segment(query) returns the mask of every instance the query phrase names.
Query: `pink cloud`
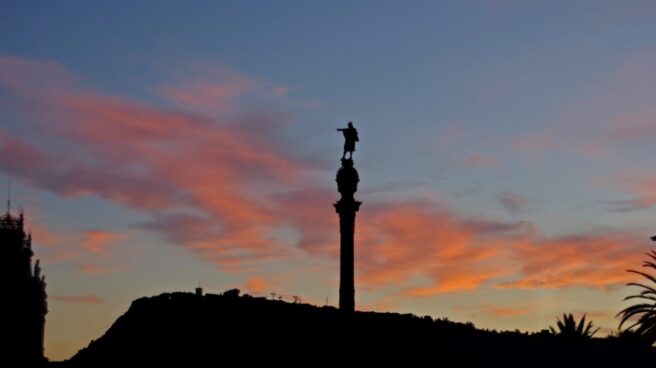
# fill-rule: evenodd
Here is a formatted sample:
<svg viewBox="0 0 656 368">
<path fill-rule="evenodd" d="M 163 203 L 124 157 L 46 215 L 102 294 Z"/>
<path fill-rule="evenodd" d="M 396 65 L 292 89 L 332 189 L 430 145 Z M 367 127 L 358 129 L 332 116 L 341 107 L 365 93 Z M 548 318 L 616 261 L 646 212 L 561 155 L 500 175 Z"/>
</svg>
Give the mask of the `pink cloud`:
<svg viewBox="0 0 656 368">
<path fill-rule="evenodd" d="M 518 260 L 521 267 L 518 280 L 499 284 L 500 288 L 559 288 L 579 286 L 606 288 L 623 284 L 632 280 L 632 275 L 625 271 L 640 263 L 644 242 L 620 232 L 614 232 L 600 229 L 598 233 L 557 237 L 552 239 L 542 239 L 532 242 L 520 242 L 515 245 L 514 257 Z"/>
<path fill-rule="evenodd" d="M 279 86 L 272 88 L 271 91 L 272 96 L 277 97 L 284 97 L 288 95 L 291 92 L 298 89 L 299 88 L 295 88 L 283 86 Z"/>
<path fill-rule="evenodd" d="M 468 157 L 463 160 L 463 164 L 467 166 L 478 167 L 487 167 L 496 165 L 498 162 L 496 158 L 491 156 L 485 156 L 476 154 Z"/>
<path fill-rule="evenodd" d="M 186 109 L 204 112 L 210 111 L 229 112 L 234 111 L 237 98 L 244 95 L 258 90 L 261 83 L 253 78 L 235 71 L 223 65 L 201 63 L 197 63 L 187 67 L 184 71 L 177 70 L 179 77 L 174 83 L 161 86 L 155 89 L 156 93 L 178 106 Z M 279 93 L 275 96 L 282 96 L 286 94 L 286 89 L 283 94 Z"/>
<path fill-rule="evenodd" d="M 638 116 L 634 117 L 628 116 L 624 116 L 616 119 L 613 123 L 614 126 L 608 131 L 608 139 L 613 142 L 623 141 L 640 140 L 653 139 L 656 135 L 656 115 L 650 115 L 646 116 Z"/>
<path fill-rule="evenodd" d="M 96 254 L 101 255 L 106 253 L 106 247 L 111 243 L 118 240 L 125 238 L 123 234 L 116 233 L 107 231 L 99 230 L 93 229 L 95 230 L 88 230 L 83 233 L 83 244 L 85 248 L 91 252 Z"/>
<path fill-rule="evenodd" d="M 624 212 L 640 210 L 652 207 L 656 204 L 656 176 L 637 172 L 629 172 L 616 175 L 607 183 L 622 190 L 628 194 L 629 198 L 625 199 L 607 201 L 611 210 L 619 212 Z"/>
<path fill-rule="evenodd" d="M 281 121 L 277 114 L 231 119 L 211 118 L 164 109 L 114 96 L 106 96 L 63 83 L 57 88 L 35 86 L 27 83 L 25 88 L 15 89 L 12 84 L 5 84 L 11 91 L 36 105 L 43 104 L 52 110 L 48 115 L 51 144 L 70 143 L 76 152 L 53 150 L 48 144 L 39 146 L 11 136 L 4 132 L 0 134 L 0 151 L 6 159 L 0 162 L 0 169 L 37 187 L 67 196 L 96 195 L 132 208 L 152 212 L 152 221 L 142 226 L 193 249 L 212 261 L 228 266 L 254 259 L 270 259 L 282 256 L 286 251 L 284 246 L 270 235 L 270 229 L 281 223 L 275 204 L 266 200 L 266 192 L 262 193 L 259 183 L 268 183 L 269 192 L 283 189 L 294 183 L 302 185 L 300 177 L 307 163 L 287 156 L 272 138 Z M 45 72 L 41 64 L 18 60 L 11 65 L 12 78 L 22 79 L 14 73 Z M 97 251 L 101 248 L 90 245 Z"/>
<path fill-rule="evenodd" d="M 512 147 L 519 151 L 527 153 L 533 153 L 537 152 L 542 151 L 554 150 L 558 148 L 558 145 L 553 137 L 547 134 L 536 134 L 532 135 L 526 135 L 522 137 L 517 137 L 513 138 L 513 142 L 511 144 Z"/>
<path fill-rule="evenodd" d="M 275 132 L 286 122 L 282 114 L 265 112 L 258 115 L 240 115 L 239 97 L 256 92 L 265 97 L 270 88 L 238 73 L 220 70 L 208 78 L 224 87 L 206 85 L 202 78 L 183 77 L 180 82 L 157 90 L 177 106 L 193 109 L 195 113 L 160 107 L 119 96 L 109 96 L 80 86 L 77 78 L 59 65 L 3 56 L 0 60 L 0 86 L 34 107 L 33 130 L 47 130 L 48 134 L 39 141 L 0 131 L 0 170 L 32 186 L 68 197 L 97 196 L 151 216 L 137 227 L 157 234 L 169 242 L 190 248 L 204 259 L 228 271 L 238 271 L 258 263 L 289 258 L 295 246 L 311 255 L 334 257 L 338 255 L 337 216 L 331 206 L 337 198 L 335 191 L 318 187 L 311 178 L 312 161 L 291 156 Z M 396 284 L 404 295 L 420 297 L 479 288 L 485 285 L 498 285 L 501 278 L 515 277 L 515 281 L 503 283 L 502 287 L 560 287 L 581 286 L 606 287 L 627 281 L 623 269 L 640 263 L 635 239 L 625 239 L 615 233 L 593 234 L 546 239 L 531 225 L 470 217 L 435 201 L 406 201 L 395 203 L 364 203 L 356 228 L 358 283 L 370 290 Z M 86 234 L 86 248 L 101 254 L 115 238 L 103 233 Z M 80 271 L 93 273 L 102 267 L 85 261 Z M 279 228 L 291 229 L 295 236 L 288 238 L 275 235 Z M 212 107 L 220 107 L 210 115 L 197 112 Z M 523 201 L 513 198 L 507 204 L 521 207 Z M 534 144 L 550 146 L 548 139 Z M 475 162 L 486 162 L 481 156 Z"/>
<path fill-rule="evenodd" d="M 481 220 L 467 219 L 457 215 L 451 210 L 436 203 L 422 202 L 377 205 L 372 205 L 361 225 L 361 246 L 356 255 L 361 282 L 373 288 L 394 284 L 408 285 L 417 277 L 428 278 L 427 284 L 415 287 L 406 287 L 404 293 L 413 296 L 428 296 L 433 294 L 472 290 L 495 278 L 506 275 L 510 270 L 501 263 L 496 262 L 504 257 L 505 252 L 500 240 L 520 230 L 520 225 Z"/>
<path fill-rule="evenodd" d="M 0 54 L 0 83 L 21 94 L 29 94 L 34 95 L 38 93 L 47 94 L 54 92 L 57 85 L 62 83 L 69 84 L 78 80 L 74 75 L 65 68 L 56 62 L 30 59 L 13 56 L 4 54 Z"/>
<path fill-rule="evenodd" d="M 38 243 L 39 245 L 43 245 L 47 247 L 55 245 L 61 243 L 64 239 L 59 233 L 54 232 L 42 225 L 37 222 L 29 222 L 29 229 L 33 237 Z"/>
<path fill-rule="evenodd" d="M 607 229 L 567 236 L 545 237 L 535 225 L 526 222 L 508 223 L 462 217 L 455 212 L 438 204 L 424 203 L 402 203 L 374 208 L 361 220 L 360 247 L 356 254 L 359 282 L 372 289 L 392 285 L 402 286 L 402 294 L 418 297 L 477 289 L 485 285 L 507 288 L 549 288 L 590 287 L 604 289 L 626 283 L 632 278 L 625 270 L 639 264 L 644 242 L 619 231 Z M 515 281 L 501 281 L 509 277 Z M 414 280 L 422 280 L 416 287 Z"/>
</svg>

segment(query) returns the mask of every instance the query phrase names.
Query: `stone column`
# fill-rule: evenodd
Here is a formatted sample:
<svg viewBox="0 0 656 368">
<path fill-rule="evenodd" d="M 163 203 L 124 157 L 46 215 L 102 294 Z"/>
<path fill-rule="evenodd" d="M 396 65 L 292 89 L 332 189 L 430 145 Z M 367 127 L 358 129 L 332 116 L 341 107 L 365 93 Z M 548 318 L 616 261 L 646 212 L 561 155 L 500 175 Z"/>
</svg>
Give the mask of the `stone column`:
<svg viewBox="0 0 656 368">
<path fill-rule="evenodd" d="M 354 168 L 352 159 L 341 159 L 342 166 L 337 173 L 336 179 L 338 186 L 338 191 L 341 195 L 340 199 L 334 206 L 340 218 L 340 275 L 339 302 L 340 310 L 346 313 L 353 313 L 355 309 L 354 264 L 354 239 L 355 221 L 356 213 L 359 209 L 361 202 L 354 200 L 354 194 L 357 190 L 357 185 L 359 181 L 358 171 Z"/>
</svg>

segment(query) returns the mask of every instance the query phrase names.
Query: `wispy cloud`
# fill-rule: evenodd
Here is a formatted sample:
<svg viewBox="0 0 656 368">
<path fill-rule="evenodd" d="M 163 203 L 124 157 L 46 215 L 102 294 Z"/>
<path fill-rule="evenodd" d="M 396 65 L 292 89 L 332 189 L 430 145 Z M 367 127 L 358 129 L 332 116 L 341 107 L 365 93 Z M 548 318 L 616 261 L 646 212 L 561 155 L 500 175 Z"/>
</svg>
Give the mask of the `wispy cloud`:
<svg viewBox="0 0 656 368">
<path fill-rule="evenodd" d="M 621 190 L 626 193 L 627 199 L 609 200 L 605 201 L 610 210 L 618 212 L 627 212 L 640 210 L 652 207 L 656 204 L 656 176 L 649 173 L 644 173 L 632 171 L 618 174 L 604 183 Z"/>
<path fill-rule="evenodd" d="M 106 253 L 106 247 L 112 243 L 125 237 L 125 235 L 123 234 L 95 229 L 84 231 L 83 244 L 85 248 L 91 252 L 96 254 L 101 255 Z"/>
<path fill-rule="evenodd" d="M 406 202 L 376 205 L 367 212 L 366 220 L 363 220 L 361 236 L 362 248 L 367 250 L 357 254 L 358 266 L 361 281 L 373 288 L 392 284 L 411 285 L 411 281 L 417 277 L 423 277 L 429 280 L 425 285 L 406 286 L 404 293 L 413 296 L 427 296 L 440 293 L 471 290 L 494 278 L 506 275 L 510 270 L 496 261 L 504 258 L 505 251 L 500 240 L 513 233 L 521 230 L 521 225 L 484 220 L 469 219 L 458 215 L 452 210 L 440 204 L 427 202 Z"/>
<path fill-rule="evenodd" d="M 487 156 L 476 154 L 466 158 L 462 161 L 463 165 L 467 166 L 476 167 L 484 167 L 495 166 L 498 162 L 497 158 L 491 156 Z"/>
<path fill-rule="evenodd" d="M 41 83 L 32 85 L 20 74 L 48 74 L 52 65 L 4 56 L 0 65 L 2 79 L 18 80 L 21 88 L 14 88 L 15 83 L 4 83 L 12 92 L 49 111 L 50 143 L 73 142 L 80 152 L 63 152 L 12 137 L 5 133 L 0 134 L 0 150 L 5 158 L 0 165 L 5 172 L 37 187 L 67 196 L 96 195 L 132 208 L 149 211 L 153 215 L 151 223 L 144 226 L 193 249 L 215 262 L 230 264 L 251 258 L 268 258 L 285 250 L 268 233 L 268 229 L 280 222 L 274 203 L 268 203 L 257 187 L 259 183 L 269 183 L 270 191 L 298 181 L 306 163 L 290 157 L 274 143 L 272 130 L 284 121 L 276 114 L 247 117 L 227 121 L 174 110 L 168 110 L 131 100 L 87 91 L 73 84 L 70 77 L 57 84 L 57 75 L 51 78 L 56 86 Z M 188 226 L 194 226 L 195 233 L 204 234 L 201 238 L 193 236 Z M 230 74 L 230 85 L 238 84 Z"/>
<path fill-rule="evenodd" d="M 529 201 L 526 197 L 518 193 L 508 192 L 502 192 L 497 194 L 497 199 L 501 206 L 509 213 L 513 215 L 520 213 L 525 210 L 527 205 Z"/>
<path fill-rule="evenodd" d="M 456 306 L 453 310 L 460 312 L 466 312 L 473 316 L 479 314 L 483 314 L 491 317 L 500 318 L 520 316 L 528 314 L 535 310 L 535 306 L 529 305 L 502 305 L 480 304 L 481 305 L 463 306 Z"/>
<path fill-rule="evenodd" d="M 105 303 L 105 300 L 99 297 L 92 295 L 54 295 L 48 297 L 51 299 L 57 301 L 69 303 L 95 304 L 101 304 Z"/>
<path fill-rule="evenodd" d="M 605 229 L 601 229 L 592 233 L 541 239 L 534 242 L 521 242 L 516 244 L 514 255 L 521 267 L 517 280 L 498 284 L 502 288 L 560 288 L 576 286 L 607 288 L 629 282 L 634 277 L 625 271 L 640 263 L 642 250 L 647 248 L 644 241 L 622 232 Z"/>
<path fill-rule="evenodd" d="M 99 265 L 88 263 L 82 263 L 77 267 L 77 271 L 78 271 L 82 274 L 89 276 L 104 276 L 117 273 L 123 270 L 123 268 L 116 265 Z"/>
<path fill-rule="evenodd" d="M 176 105 L 190 111 L 223 113 L 234 112 L 237 107 L 239 97 L 259 91 L 261 82 L 251 77 L 238 72 L 222 64 L 195 63 L 176 70 L 176 79 L 170 83 L 154 88 L 155 93 L 167 99 Z M 281 90 L 277 93 L 271 92 L 276 96 L 282 96 L 287 93 Z"/>
<path fill-rule="evenodd" d="M 35 108 L 16 112 L 28 116 L 33 129 L 49 132 L 37 138 L 10 130 L 0 131 L 0 170 L 28 184 L 65 197 L 96 196 L 150 216 L 134 227 L 157 234 L 167 241 L 189 248 L 204 259 L 232 272 L 267 261 L 289 259 L 291 252 L 301 251 L 311 256 L 338 257 L 337 218 L 331 205 L 336 199 L 335 192 L 316 185 L 312 177 L 314 161 L 289 154 L 286 143 L 275 132 L 287 123 L 285 114 L 261 108 L 256 116 L 241 110 L 240 97 L 253 93 L 272 98 L 269 85 L 259 85 L 257 79 L 220 67 L 208 80 L 223 87 L 205 85 L 202 76 L 187 76 L 156 91 L 171 100 L 177 108 L 165 108 L 123 96 L 107 95 L 82 85 L 81 78 L 54 63 L 4 56 L 0 58 L 0 87 Z M 435 200 L 366 202 L 356 228 L 358 280 L 368 290 L 394 285 L 404 295 L 422 297 L 443 293 L 470 291 L 487 285 L 518 288 L 609 287 L 627 281 L 625 269 L 640 263 L 642 242 L 610 230 L 547 238 L 530 222 L 510 222 L 471 216 Z M 96 256 L 102 256 L 117 239 L 116 235 L 90 229 L 79 241 Z M 498 199 L 509 212 L 520 212 L 527 202 L 523 196 L 507 193 Z M 80 272 L 100 273 L 106 266 L 80 260 Z M 250 279 L 251 290 L 265 288 L 257 279 Z M 207 114 L 201 111 L 211 106 L 224 106 Z M 483 165 L 487 160 L 482 156 L 471 161 Z M 458 140 L 456 130 L 448 140 Z"/>
</svg>

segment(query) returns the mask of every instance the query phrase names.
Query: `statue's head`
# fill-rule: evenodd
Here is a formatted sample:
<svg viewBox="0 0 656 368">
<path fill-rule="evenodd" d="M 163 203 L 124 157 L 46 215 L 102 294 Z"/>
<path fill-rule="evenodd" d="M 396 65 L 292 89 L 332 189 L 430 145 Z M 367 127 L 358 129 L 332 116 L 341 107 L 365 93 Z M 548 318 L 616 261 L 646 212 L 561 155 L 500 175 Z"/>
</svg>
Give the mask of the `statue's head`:
<svg viewBox="0 0 656 368">
<path fill-rule="evenodd" d="M 349 122 L 348 125 L 349 128 L 353 128 L 353 126 L 352 122 Z"/>
</svg>

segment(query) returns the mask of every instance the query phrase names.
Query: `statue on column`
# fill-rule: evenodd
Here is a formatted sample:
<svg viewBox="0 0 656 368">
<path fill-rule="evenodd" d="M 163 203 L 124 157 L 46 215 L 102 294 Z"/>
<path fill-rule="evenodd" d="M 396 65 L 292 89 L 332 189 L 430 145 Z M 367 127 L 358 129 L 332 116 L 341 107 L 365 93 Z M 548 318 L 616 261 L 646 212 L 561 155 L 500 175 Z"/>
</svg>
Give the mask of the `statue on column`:
<svg viewBox="0 0 656 368">
<path fill-rule="evenodd" d="M 343 155 L 342 160 L 346 159 L 346 153 L 349 152 L 349 159 L 352 159 L 353 152 L 355 151 L 355 142 L 359 141 L 357 130 L 353 126 L 352 122 L 349 122 L 347 128 L 338 128 L 337 131 L 341 131 L 343 134 L 345 139 Z"/>
</svg>

